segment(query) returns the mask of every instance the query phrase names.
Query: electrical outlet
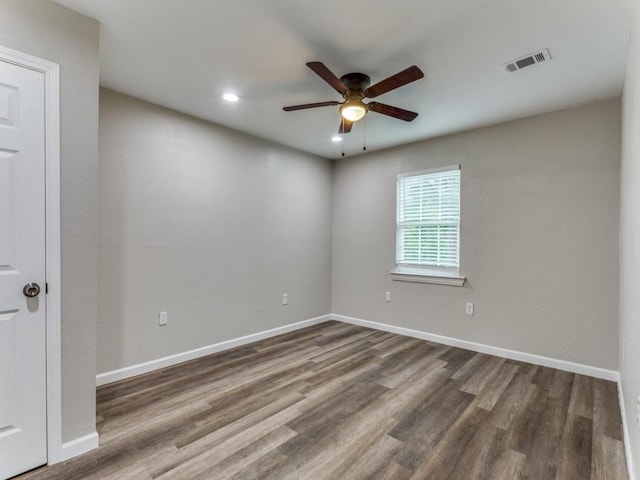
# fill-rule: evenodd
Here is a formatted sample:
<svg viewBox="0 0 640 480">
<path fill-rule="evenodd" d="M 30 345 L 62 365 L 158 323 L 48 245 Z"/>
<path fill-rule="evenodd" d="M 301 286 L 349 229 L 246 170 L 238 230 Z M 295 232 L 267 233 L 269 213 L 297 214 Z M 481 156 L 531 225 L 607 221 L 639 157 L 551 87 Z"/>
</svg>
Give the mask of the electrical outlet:
<svg viewBox="0 0 640 480">
<path fill-rule="evenodd" d="M 166 310 L 161 312 L 160 311 L 158 316 L 159 318 L 159 326 L 166 326 L 168 323 L 168 318 Z"/>
<path fill-rule="evenodd" d="M 288 303 L 288 295 L 287 293 L 283 293 L 282 296 L 282 305 L 287 305 Z"/>
<path fill-rule="evenodd" d="M 467 302 L 465 306 L 465 314 L 468 315 L 474 315 L 474 304 L 470 302 Z"/>
<path fill-rule="evenodd" d="M 386 302 L 391 302 L 391 292 L 389 291 L 387 291 L 385 296 Z"/>
</svg>

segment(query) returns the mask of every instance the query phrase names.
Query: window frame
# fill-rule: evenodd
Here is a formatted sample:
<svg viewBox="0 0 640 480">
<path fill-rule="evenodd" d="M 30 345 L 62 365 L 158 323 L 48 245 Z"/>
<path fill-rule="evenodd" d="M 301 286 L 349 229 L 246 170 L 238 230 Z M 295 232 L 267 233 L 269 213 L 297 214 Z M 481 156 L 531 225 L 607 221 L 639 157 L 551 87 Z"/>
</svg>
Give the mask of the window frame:
<svg viewBox="0 0 640 480">
<path fill-rule="evenodd" d="M 460 234 L 461 224 L 461 191 L 458 200 L 458 250 L 457 254 L 458 266 L 449 267 L 445 266 L 415 264 L 409 263 L 398 263 L 398 247 L 399 249 L 398 236 L 399 225 L 398 218 L 398 183 L 401 178 L 420 176 L 434 174 L 456 170 L 459 171 L 459 187 L 461 190 L 462 178 L 461 166 L 458 164 L 422 170 L 407 172 L 397 174 L 396 179 L 395 200 L 396 198 L 395 230 L 396 236 L 395 247 L 396 265 L 395 269 L 391 271 L 392 280 L 426 283 L 432 283 L 459 286 L 463 286 L 467 278 L 460 274 L 460 256 L 461 238 Z"/>
</svg>

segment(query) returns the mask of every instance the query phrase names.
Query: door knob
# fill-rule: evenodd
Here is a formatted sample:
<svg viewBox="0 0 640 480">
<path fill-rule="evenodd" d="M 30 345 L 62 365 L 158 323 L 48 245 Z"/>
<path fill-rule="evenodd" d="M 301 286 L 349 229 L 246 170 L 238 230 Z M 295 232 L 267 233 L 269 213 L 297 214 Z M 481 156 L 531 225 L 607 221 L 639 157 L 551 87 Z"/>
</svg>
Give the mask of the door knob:
<svg viewBox="0 0 640 480">
<path fill-rule="evenodd" d="M 27 297 L 34 297 L 38 296 L 40 292 L 40 288 L 38 284 L 36 283 L 29 283 L 24 286 L 23 291 L 24 295 Z"/>
</svg>

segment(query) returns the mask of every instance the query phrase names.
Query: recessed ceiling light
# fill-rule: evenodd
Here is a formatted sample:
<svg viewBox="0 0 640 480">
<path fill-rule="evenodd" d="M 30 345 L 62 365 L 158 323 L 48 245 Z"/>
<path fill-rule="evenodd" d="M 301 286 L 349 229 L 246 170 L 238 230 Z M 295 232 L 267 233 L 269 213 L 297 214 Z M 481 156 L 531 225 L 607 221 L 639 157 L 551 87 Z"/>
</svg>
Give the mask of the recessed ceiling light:
<svg viewBox="0 0 640 480">
<path fill-rule="evenodd" d="M 229 102 L 236 102 L 240 99 L 239 98 L 236 94 L 230 93 L 226 93 L 224 94 L 223 95 L 223 99 Z"/>
<path fill-rule="evenodd" d="M 338 135 L 331 137 L 332 142 L 340 142 L 344 139 L 340 136 L 336 136 Z"/>
</svg>

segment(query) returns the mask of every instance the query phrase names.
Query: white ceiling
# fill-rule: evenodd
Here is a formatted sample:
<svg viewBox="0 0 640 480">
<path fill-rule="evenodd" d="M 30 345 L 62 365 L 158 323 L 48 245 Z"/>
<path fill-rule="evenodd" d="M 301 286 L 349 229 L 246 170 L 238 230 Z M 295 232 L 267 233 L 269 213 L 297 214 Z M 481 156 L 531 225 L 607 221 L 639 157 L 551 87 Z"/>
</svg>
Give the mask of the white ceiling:
<svg viewBox="0 0 640 480">
<path fill-rule="evenodd" d="M 338 76 L 354 71 L 369 74 L 373 84 L 415 63 L 425 72 L 425 78 L 375 99 L 420 113 L 412 124 L 371 112 L 366 118 L 366 140 L 367 152 L 383 148 L 615 96 L 621 93 L 634 0 L 287 0 L 55 0 L 100 22 L 101 84 L 105 87 L 327 158 L 339 158 L 343 146 L 329 141 L 340 125 L 337 106 L 293 112 L 282 112 L 282 106 L 341 99 L 339 95 L 304 65 L 310 61 L 321 61 Z M 544 48 L 548 47 L 554 60 L 508 74 L 502 64 Z M 364 127 L 357 123 L 344 142 L 345 155 L 362 153 Z M 220 99 L 224 91 L 235 91 L 242 99 L 233 105 Z"/>
</svg>

